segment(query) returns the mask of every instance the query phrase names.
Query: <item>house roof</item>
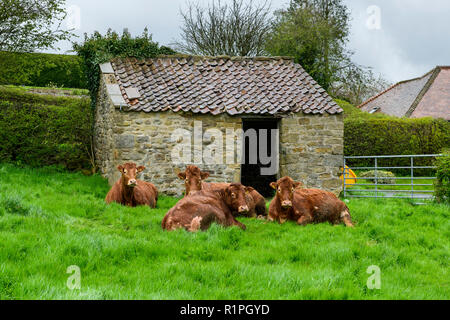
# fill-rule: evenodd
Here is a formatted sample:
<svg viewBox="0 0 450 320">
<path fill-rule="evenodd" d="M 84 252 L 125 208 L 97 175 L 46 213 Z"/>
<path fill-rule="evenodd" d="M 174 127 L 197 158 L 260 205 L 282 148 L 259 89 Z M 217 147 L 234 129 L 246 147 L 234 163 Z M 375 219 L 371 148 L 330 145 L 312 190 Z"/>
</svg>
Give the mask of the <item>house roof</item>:
<svg viewBox="0 0 450 320">
<path fill-rule="evenodd" d="M 436 118 L 443 118 L 450 121 L 450 67 L 438 67 L 439 71 L 436 74 L 434 81 L 431 81 L 422 98 L 417 100 L 415 104 L 412 105 L 410 112 L 412 118 L 417 118 L 430 116 Z"/>
<path fill-rule="evenodd" d="M 291 58 L 282 58 L 212 57 L 184 56 L 163 56 L 150 59 L 118 58 L 101 67 L 104 73 L 113 73 L 118 83 L 121 96 L 119 100 L 125 103 L 126 109 L 130 111 L 159 112 L 171 110 L 175 112 L 182 111 L 186 112 L 219 114 L 224 113 L 231 115 L 247 114 L 272 115 L 302 111 L 308 114 L 334 114 L 344 112 L 332 99 L 307 73 L 299 64 L 294 63 Z"/>
<path fill-rule="evenodd" d="M 436 118 L 443 118 L 450 121 L 450 67 L 446 66 L 438 66 L 423 76 L 418 78 L 413 79 L 400 82 L 379 93 L 357 107 L 368 112 L 378 107 L 380 112 L 399 117 L 410 117 L 414 118 L 430 116 Z"/>
</svg>

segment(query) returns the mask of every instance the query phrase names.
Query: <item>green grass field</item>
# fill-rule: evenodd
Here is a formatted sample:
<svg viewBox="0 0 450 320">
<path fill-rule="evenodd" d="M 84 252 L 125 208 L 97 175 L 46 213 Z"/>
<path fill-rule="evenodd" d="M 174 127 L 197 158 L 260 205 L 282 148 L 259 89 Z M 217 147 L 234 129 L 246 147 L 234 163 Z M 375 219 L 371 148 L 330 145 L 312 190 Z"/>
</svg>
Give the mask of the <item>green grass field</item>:
<svg viewBox="0 0 450 320">
<path fill-rule="evenodd" d="M 248 226 L 246 232 L 235 228 L 225 229 L 215 225 L 207 232 L 191 234 L 182 230 L 170 233 L 161 231 L 160 223 L 164 215 L 177 199 L 161 196 L 157 209 L 122 207 L 118 205 L 105 206 L 103 199 L 109 188 L 105 180 L 98 176 L 89 177 L 52 168 L 34 169 L 0 165 L 0 299 L 446 299 L 450 299 L 449 250 L 449 206 L 433 204 L 418 207 L 401 200 L 351 200 L 348 204 L 356 224 L 354 229 L 324 224 L 301 227 L 291 223 L 283 225 L 248 219 L 239 219 Z M 72 291 L 65 285 L 69 276 L 66 272 L 70 265 L 80 266 L 81 274 L 81 289 Z M 372 265 L 380 266 L 381 274 L 381 289 L 369 290 L 366 284 L 368 277 L 367 268 Z"/>
</svg>

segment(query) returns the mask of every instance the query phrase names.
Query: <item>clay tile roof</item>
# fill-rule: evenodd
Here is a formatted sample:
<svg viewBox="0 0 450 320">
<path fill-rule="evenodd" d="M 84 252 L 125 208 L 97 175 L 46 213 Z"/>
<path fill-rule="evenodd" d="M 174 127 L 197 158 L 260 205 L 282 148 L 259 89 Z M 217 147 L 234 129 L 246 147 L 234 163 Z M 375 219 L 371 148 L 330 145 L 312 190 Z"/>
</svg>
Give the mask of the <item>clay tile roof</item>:
<svg viewBox="0 0 450 320">
<path fill-rule="evenodd" d="M 140 60 L 133 58 L 116 58 L 111 63 L 118 83 L 129 111 L 157 112 L 166 110 L 216 114 L 225 113 L 230 115 L 249 114 L 282 114 L 292 112 L 301 112 L 315 114 L 334 114 L 344 112 L 328 95 L 306 72 L 300 65 L 293 62 L 291 58 L 234 57 L 162 56 L 157 58 Z M 136 89 L 140 97 L 130 100 L 127 94 L 131 88 Z"/>
<path fill-rule="evenodd" d="M 399 117 L 409 117 L 416 118 L 428 116 L 450 120 L 450 66 L 438 66 L 421 77 L 400 82 L 379 93 L 358 106 L 361 110 L 368 112 L 377 108 L 383 113 Z"/>
</svg>

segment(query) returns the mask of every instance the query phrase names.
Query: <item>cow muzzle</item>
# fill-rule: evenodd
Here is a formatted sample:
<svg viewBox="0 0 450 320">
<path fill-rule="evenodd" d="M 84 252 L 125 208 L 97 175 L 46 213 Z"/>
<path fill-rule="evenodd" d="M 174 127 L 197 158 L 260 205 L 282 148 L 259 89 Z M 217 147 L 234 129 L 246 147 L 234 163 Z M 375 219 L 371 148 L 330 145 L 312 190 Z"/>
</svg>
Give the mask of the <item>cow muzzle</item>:
<svg viewBox="0 0 450 320">
<path fill-rule="evenodd" d="M 286 200 L 282 202 L 281 205 L 284 209 L 291 208 L 292 206 L 292 202 L 288 200 Z"/>
<path fill-rule="evenodd" d="M 128 186 L 131 187 L 135 187 L 137 185 L 137 181 L 134 179 L 128 181 Z"/>
<path fill-rule="evenodd" d="M 239 213 L 244 214 L 249 212 L 249 210 L 248 206 L 240 206 L 238 210 Z"/>
</svg>

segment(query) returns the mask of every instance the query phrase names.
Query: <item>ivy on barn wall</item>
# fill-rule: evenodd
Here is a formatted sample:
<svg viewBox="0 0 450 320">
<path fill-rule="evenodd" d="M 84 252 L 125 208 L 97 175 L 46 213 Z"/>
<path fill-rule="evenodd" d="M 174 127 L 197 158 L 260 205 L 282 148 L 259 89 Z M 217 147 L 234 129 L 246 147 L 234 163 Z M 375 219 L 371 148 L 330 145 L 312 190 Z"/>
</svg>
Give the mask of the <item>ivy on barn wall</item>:
<svg viewBox="0 0 450 320">
<path fill-rule="evenodd" d="M 85 39 L 83 43 L 79 44 L 74 44 L 74 49 L 82 59 L 84 63 L 85 72 L 87 77 L 88 88 L 90 92 L 92 109 L 95 110 L 97 99 L 97 95 L 100 82 L 100 72 L 99 65 L 106 62 L 110 61 L 114 58 L 119 57 L 132 57 L 144 59 L 157 57 L 159 55 L 171 55 L 177 53 L 170 48 L 164 46 L 160 46 L 154 41 L 146 28 L 141 36 L 133 38 L 129 32 L 125 29 L 121 35 L 109 29 L 104 37 L 99 32 L 95 32 L 92 36 L 85 35 Z"/>
</svg>

